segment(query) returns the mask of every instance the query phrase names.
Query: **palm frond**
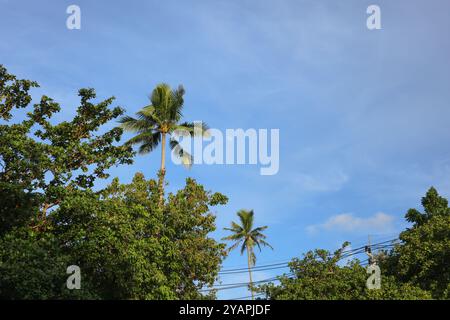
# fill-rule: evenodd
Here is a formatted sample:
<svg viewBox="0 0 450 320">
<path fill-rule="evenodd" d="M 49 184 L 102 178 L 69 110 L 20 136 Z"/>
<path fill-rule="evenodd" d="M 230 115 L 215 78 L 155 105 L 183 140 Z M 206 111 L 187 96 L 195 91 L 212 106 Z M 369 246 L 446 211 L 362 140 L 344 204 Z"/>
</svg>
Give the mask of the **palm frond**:
<svg viewBox="0 0 450 320">
<path fill-rule="evenodd" d="M 243 255 L 243 254 L 247 248 L 246 241 L 247 240 L 244 240 L 240 250 L 241 255 Z"/>
<path fill-rule="evenodd" d="M 163 122 L 169 122 L 171 119 L 170 109 L 171 99 L 171 89 L 169 85 L 164 83 L 161 83 L 156 86 L 152 93 L 150 97 L 151 105 L 155 107 L 155 115 Z"/>
<path fill-rule="evenodd" d="M 165 104 L 167 100 L 171 90 L 169 85 L 165 83 L 160 83 L 153 89 L 152 93 L 149 98 L 150 98 L 151 104 L 156 107 L 160 107 L 161 105 Z"/>
<path fill-rule="evenodd" d="M 140 142 L 139 153 L 142 154 L 148 153 L 150 152 L 156 148 L 161 140 L 161 133 L 157 132 L 152 132 L 154 133 L 143 133 L 129 140 L 127 143 L 134 144 L 139 144 Z M 134 140 L 135 142 L 134 143 L 130 142 L 130 141 Z"/>
<path fill-rule="evenodd" d="M 240 231 L 243 231 L 243 229 L 240 225 L 233 221 L 231 223 L 232 228 L 234 228 Z"/>
<path fill-rule="evenodd" d="M 209 137 L 210 135 L 209 131 L 209 127 L 206 123 L 202 122 L 200 126 L 198 123 L 190 122 L 184 122 L 179 124 L 174 127 L 174 130 L 184 132 L 182 133 L 187 133 L 192 137 Z"/>
<path fill-rule="evenodd" d="M 162 124 L 162 120 L 157 116 L 155 107 L 152 105 L 150 105 L 143 108 L 139 111 L 136 114 L 140 120 L 146 121 L 150 125 L 160 125 Z"/>
<path fill-rule="evenodd" d="M 238 240 L 242 240 L 244 238 L 243 235 L 244 234 L 236 233 L 231 235 L 230 235 L 223 238 L 222 239 L 222 240 L 231 241 Z"/>
<path fill-rule="evenodd" d="M 258 233 L 267 229 L 269 227 L 267 226 L 260 226 L 262 227 L 258 227 L 252 230 L 252 232 Z"/>
<path fill-rule="evenodd" d="M 239 227 L 240 228 L 231 227 L 233 228 L 224 228 L 224 230 L 233 232 L 234 233 L 244 234 L 243 229 Z"/>
<path fill-rule="evenodd" d="M 183 165 L 187 168 L 191 168 L 193 163 L 193 156 L 182 148 L 178 141 L 174 139 L 170 139 L 170 146 L 173 151 L 177 157 L 178 156 L 181 160 Z"/>
<path fill-rule="evenodd" d="M 252 229 L 253 225 L 254 218 L 254 214 L 253 210 L 248 211 L 246 210 L 239 210 L 237 214 L 239 217 L 241 221 L 241 224 L 244 230 L 248 233 L 250 233 Z"/>
<path fill-rule="evenodd" d="M 253 238 L 253 243 L 255 243 L 258 247 L 258 248 L 261 253 L 261 245 L 259 241 L 257 239 Z"/>
<path fill-rule="evenodd" d="M 263 245 L 268 247 L 272 249 L 273 251 L 274 248 L 268 243 L 264 240 L 259 240 L 259 243 L 263 244 Z"/>
<path fill-rule="evenodd" d="M 260 239 L 266 239 L 266 235 L 262 234 L 264 233 L 256 232 L 253 230 L 254 231 L 250 232 L 250 235 L 251 237 L 259 240 Z"/>
<path fill-rule="evenodd" d="M 243 230 L 243 228 L 238 224 L 236 222 L 232 221 L 231 224 L 231 228 L 224 228 L 224 230 L 228 230 L 234 232 L 242 232 Z"/>
<path fill-rule="evenodd" d="M 228 253 L 235 249 L 240 243 L 240 241 L 236 242 L 232 245 L 226 250 Z"/>
<path fill-rule="evenodd" d="M 175 120 L 177 123 L 182 117 L 182 111 L 184 103 L 183 94 L 184 96 L 185 91 L 182 85 L 179 85 L 177 89 L 171 92 L 171 105 L 170 103 L 171 118 Z"/>
<path fill-rule="evenodd" d="M 128 146 L 143 143 L 149 142 L 154 140 L 154 132 L 143 132 L 129 139 L 129 140 L 124 144 Z"/>
<path fill-rule="evenodd" d="M 143 132 L 152 129 L 152 127 L 147 121 L 139 119 L 136 119 L 132 117 L 128 116 L 124 116 L 118 121 L 121 125 L 122 128 L 128 131 L 137 132 Z"/>
</svg>

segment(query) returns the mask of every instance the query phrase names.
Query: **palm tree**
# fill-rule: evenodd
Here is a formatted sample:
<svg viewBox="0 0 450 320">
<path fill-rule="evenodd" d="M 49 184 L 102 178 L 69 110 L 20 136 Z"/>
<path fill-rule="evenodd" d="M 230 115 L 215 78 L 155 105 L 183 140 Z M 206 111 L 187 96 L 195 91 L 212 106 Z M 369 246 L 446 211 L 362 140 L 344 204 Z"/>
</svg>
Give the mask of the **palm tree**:
<svg viewBox="0 0 450 320">
<path fill-rule="evenodd" d="M 232 241 L 236 242 L 229 247 L 228 252 L 236 248 L 240 244 L 242 244 L 241 249 L 241 256 L 246 250 L 247 252 L 248 267 L 250 288 L 252 297 L 252 301 L 254 299 L 252 275 L 251 270 L 252 266 L 254 266 L 256 262 L 256 257 L 253 249 L 256 244 L 261 252 L 261 245 L 269 247 L 273 249 L 271 245 L 265 241 L 266 236 L 261 232 L 269 227 L 265 226 L 259 227 L 253 229 L 254 219 L 254 214 L 253 210 L 248 211 L 246 210 L 239 210 L 237 213 L 240 219 L 241 225 L 233 221 L 231 224 L 231 228 L 223 228 L 234 233 L 222 239 Z"/>
<path fill-rule="evenodd" d="M 166 146 L 166 138 L 170 135 L 170 146 L 174 153 L 181 158 L 183 165 L 189 168 L 193 162 L 193 157 L 181 147 L 179 143 L 174 137 L 178 134 L 188 134 L 192 137 L 200 135 L 205 135 L 208 128 L 203 122 L 201 127 L 194 130 L 195 125 L 191 122 L 186 122 L 180 123 L 184 101 L 183 96 L 185 92 L 184 88 L 180 85 L 176 90 L 172 90 L 169 85 L 163 83 L 156 86 L 149 98 L 151 103 L 143 108 L 136 114 L 137 118 L 126 116 L 120 119 L 121 127 L 128 131 L 138 133 L 125 144 L 130 145 L 139 145 L 139 154 L 145 154 L 151 152 L 161 143 L 161 160 L 159 176 L 160 204 L 163 202 L 163 188 L 165 172 Z"/>
</svg>

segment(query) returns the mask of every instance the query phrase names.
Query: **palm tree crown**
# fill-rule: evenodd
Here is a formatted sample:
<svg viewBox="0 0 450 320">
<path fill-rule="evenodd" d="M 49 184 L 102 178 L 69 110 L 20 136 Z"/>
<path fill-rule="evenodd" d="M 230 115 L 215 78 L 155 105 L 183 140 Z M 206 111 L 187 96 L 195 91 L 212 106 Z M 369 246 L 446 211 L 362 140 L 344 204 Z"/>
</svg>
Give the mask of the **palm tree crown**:
<svg viewBox="0 0 450 320">
<path fill-rule="evenodd" d="M 269 227 L 265 226 L 253 228 L 254 220 L 254 214 L 253 210 L 248 211 L 246 210 L 240 210 L 237 214 L 240 220 L 240 224 L 233 221 L 231 224 L 231 228 L 223 228 L 233 233 L 221 240 L 235 241 L 229 248 L 228 251 L 233 250 L 241 244 L 241 256 L 247 250 L 248 268 L 250 280 L 250 286 L 252 286 L 252 281 L 251 268 L 256 264 L 256 257 L 253 249 L 257 245 L 261 252 L 261 245 L 269 247 L 273 249 L 271 245 L 265 241 L 266 237 L 262 232 Z M 251 287 L 252 297 L 253 299 L 253 291 Z"/>
<path fill-rule="evenodd" d="M 170 147 L 177 156 L 181 158 L 182 162 L 186 167 L 190 167 L 193 162 L 193 157 L 182 148 L 175 136 L 188 134 L 191 137 L 205 135 L 208 128 L 203 122 L 201 127 L 197 129 L 194 123 L 190 122 L 184 122 L 180 123 L 184 102 L 183 96 L 185 92 L 184 88 L 180 85 L 176 90 L 172 90 L 169 85 L 163 83 L 156 86 L 150 97 L 150 105 L 146 106 L 136 113 L 136 118 L 128 116 L 123 117 L 119 121 L 124 129 L 128 131 L 135 132 L 135 136 L 125 143 L 128 145 L 139 145 L 139 153 L 144 154 L 152 151 L 161 143 L 161 154 L 160 177 L 159 181 L 161 196 L 161 203 L 163 198 L 163 187 L 165 171 L 166 136 L 170 135 Z"/>
<path fill-rule="evenodd" d="M 126 116 L 119 121 L 125 130 L 137 133 L 137 135 L 130 139 L 126 144 L 133 145 L 139 145 L 139 153 L 144 154 L 153 151 L 161 141 L 165 148 L 165 139 L 166 135 L 170 135 L 170 148 L 182 159 L 184 164 L 188 167 L 192 165 L 192 156 L 182 148 L 178 142 L 174 137 L 177 132 L 189 133 L 192 136 L 205 133 L 207 129 L 206 125 L 202 125 L 202 130 L 198 131 L 194 130 L 194 123 L 188 122 L 179 123 L 182 117 L 182 112 L 184 104 L 183 96 L 185 92 L 184 88 L 180 85 L 176 90 L 172 90 L 169 85 L 163 83 L 156 86 L 150 97 L 151 104 L 143 108 L 136 114 L 137 118 Z M 163 150 L 161 166 L 161 170 L 165 170 L 165 150 Z"/>
</svg>

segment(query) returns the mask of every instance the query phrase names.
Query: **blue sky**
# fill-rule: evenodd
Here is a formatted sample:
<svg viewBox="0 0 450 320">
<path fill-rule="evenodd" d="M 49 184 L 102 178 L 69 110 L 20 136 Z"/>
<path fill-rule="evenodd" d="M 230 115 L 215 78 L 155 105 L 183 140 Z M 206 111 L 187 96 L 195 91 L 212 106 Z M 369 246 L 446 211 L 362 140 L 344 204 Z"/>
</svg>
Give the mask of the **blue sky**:
<svg viewBox="0 0 450 320">
<path fill-rule="evenodd" d="M 222 192 L 230 198 L 228 205 L 216 208 L 218 229 L 215 235 L 219 239 L 239 208 L 255 209 L 257 225 L 268 225 L 267 238 L 276 250 L 265 250 L 258 257 L 258 264 L 283 261 L 314 248 L 336 249 L 345 239 L 351 241 L 354 247 L 365 243 L 368 234 L 372 234 L 374 241 L 392 238 L 407 225 L 402 218 L 409 207 L 420 207 L 420 199 L 432 184 L 446 197 L 450 196 L 450 149 L 449 145 L 450 91 L 450 3 L 445 0 L 421 1 L 347 0 L 219 1 L 47 1 L 0 0 L 0 62 L 19 77 L 37 80 L 42 87 L 33 92 L 36 97 L 45 93 L 61 103 L 63 112 L 57 117 L 64 119 L 73 115 L 78 104 L 77 89 L 84 87 L 95 87 L 99 99 L 116 96 L 116 103 L 132 114 L 148 103 L 147 96 L 157 83 L 183 84 L 186 89 L 184 114 L 187 120 L 204 120 L 213 128 L 276 128 L 280 129 L 280 171 L 274 176 L 261 176 L 257 165 L 198 165 L 188 171 L 169 162 L 167 177 L 170 191 L 182 188 L 186 176 L 194 177 L 209 189 Z M 113 168 L 110 173 L 129 183 L 133 172 L 140 171 L 154 178 L 161 156 L 157 153 L 138 157 L 132 166 Z M 382 29 L 369 31 L 366 26 L 366 8 L 372 4 L 380 5 Z M 68 30 L 66 9 L 71 3 L 81 7 L 81 30 Z M 224 262 L 224 269 L 245 266 L 246 259 L 235 252 Z M 248 295 L 245 288 L 221 291 L 219 298 L 231 298 Z M 223 283 L 248 281 L 246 273 L 223 277 Z M 268 278 L 284 270 L 275 270 L 256 273 L 255 279 Z"/>
</svg>

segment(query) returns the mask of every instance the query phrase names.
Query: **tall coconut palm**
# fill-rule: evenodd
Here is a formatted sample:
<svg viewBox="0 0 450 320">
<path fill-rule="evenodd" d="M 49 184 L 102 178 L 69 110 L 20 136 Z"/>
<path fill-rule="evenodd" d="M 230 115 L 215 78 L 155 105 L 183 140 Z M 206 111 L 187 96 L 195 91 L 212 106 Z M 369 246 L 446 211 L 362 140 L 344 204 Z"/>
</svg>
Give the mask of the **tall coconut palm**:
<svg viewBox="0 0 450 320">
<path fill-rule="evenodd" d="M 235 241 L 229 248 L 228 251 L 233 250 L 241 244 L 241 256 L 247 250 L 247 257 L 250 288 L 253 301 L 254 298 L 251 268 L 256 264 L 256 257 L 254 251 L 254 247 L 257 246 L 261 252 L 261 245 L 269 247 L 273 249 L 271 245 L 265 241 L 266 236 L 261 232 L 269 227 L 265 226 L 259 227 L 253 229 L 254 219 L 254 214 L 253 210 L 248 211 L 246 210 L 239 210 L 237 214 L 240 220 L 240 224 L 233 221 L 231 224 L 231 228 L 225 228 L 223 229 L 233 232 L 230 236 L 225 237 L 221 240 Z"/>
<path fill-rule="evenodd" d="M 193 164 L 193 157 L 180 146 L 179 142 L 174 138 L 178 134 L 188 134 L 192 137 L 200 135 L 205 135 L 208 128 L 205 124 L 194 130 L 194 123 L 188 122 L 181 122 L 184 101 L 183 96 L 185 92 L 184 88 L 180 85 L 176 90 L 172 90 L 169 85 L 163 83 L 156 86 L 150 97 L 150 105 L 146 106 L 136 113 L 136 118 L 126 116 L 120 119 L 121 127 L 128 131 L 138 133 L 125 144 L 132 145 L 139 145 L 139 154 L 145 154 L 151 152 L 161 143 L 161 160 L 159 178 L 160 201 L 161 205 L 163 201 L 163 189 L 165 172 L 166 146 L 166 139 L 170 135 L 170 147 L 181 159 L 184 166 L 189 167 Z"/>
</svg>

